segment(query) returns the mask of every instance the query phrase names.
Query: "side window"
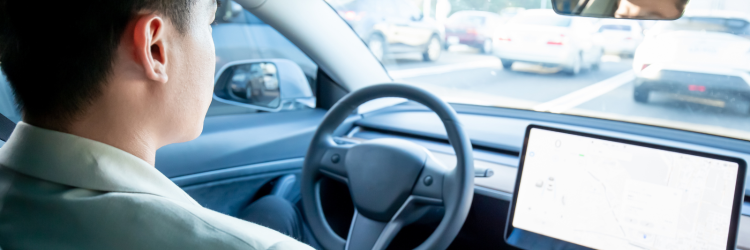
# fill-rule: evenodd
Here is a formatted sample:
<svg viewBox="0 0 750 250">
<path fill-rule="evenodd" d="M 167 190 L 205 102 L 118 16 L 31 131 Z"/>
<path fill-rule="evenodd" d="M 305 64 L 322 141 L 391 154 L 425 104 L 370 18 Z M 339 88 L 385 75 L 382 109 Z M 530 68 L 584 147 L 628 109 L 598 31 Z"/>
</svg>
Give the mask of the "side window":
<svg viewBox="0 0 750 250">
<path fill-rule="evenodd" d="M 213 35 L 217 59 L 216 70 L 218 75 L 221 69 L 231 63 L 243 60 L 284 59 L 293 61 L 304 72 L 307 83 L 294 85 L 310 87 L 302 92 L 314 93 L 314 85 L 318 67 L 309 57 L 276 30 L 248 11 L 243 9 L 240 5 L 231 0 L 223 0 L 222 6 L 217 12 L 217 19 L 213 26 Z M 247 106 L 233 104 L 214 99 L 208 111 L 207 116 L 262 112 Z M 278 112 L 311 107 L 310 100 L 313 96 L 297 100 L 281 100 L 284 101 L 306 103 L 302 105 L 289 105 L 282 109 L 273 112 Z M 281 93 L 282 99 L 285 93 Z"/>
<path fill-rule="evenodd" d="M 247 24 L 254 25 L 259 25 L 266 24 L 258 18 L 247 10 L 243 10 L 244 12 L 244 16 L 246 20 Z"/>
<path fill-rule="evenodd" d="M 9 119 L 16 123 L 17 123 L 21 120 L 21 116 L 15 101 L 14 95 L 8 81 L 5 77 L 4 73 L 0 72 L 0 113 Z"/>
</svg>

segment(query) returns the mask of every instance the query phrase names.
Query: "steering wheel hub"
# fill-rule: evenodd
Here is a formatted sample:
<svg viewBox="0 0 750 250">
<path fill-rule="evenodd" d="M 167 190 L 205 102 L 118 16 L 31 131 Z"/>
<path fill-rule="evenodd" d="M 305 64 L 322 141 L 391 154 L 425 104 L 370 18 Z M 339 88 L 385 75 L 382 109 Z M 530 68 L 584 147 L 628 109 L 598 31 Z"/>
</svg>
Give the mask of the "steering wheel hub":
<svg viewBox="0 0 750 250">
<path fill-rule="evenodd" d="M 427 152 L 420 146 L 411 142 L 399 139 L 375 139 L 357 145 L 349 149 L 345 158 L 345 163 L 349 180 L 348 184 L 353 200 L 358 212 L 365 216 L 374 220 L 383 221 L 390 220 L 409 196 L 418 178 L 427 158 Z"/>
</svg>

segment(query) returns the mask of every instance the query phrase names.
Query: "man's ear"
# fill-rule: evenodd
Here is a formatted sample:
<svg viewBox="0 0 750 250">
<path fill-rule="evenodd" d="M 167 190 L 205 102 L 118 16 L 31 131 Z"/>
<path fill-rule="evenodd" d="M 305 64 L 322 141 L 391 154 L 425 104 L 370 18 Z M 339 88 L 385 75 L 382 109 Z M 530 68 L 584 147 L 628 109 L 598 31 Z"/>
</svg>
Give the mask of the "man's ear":
<svg viewBox="0 0 750 250">
<path fill-rule="evenodd" d="M 144 69 L 146 77 L 156 82 L 165 83 L 169 80 L 166 70 L 168 49 L 165 40 L 165 23 L 162 18 L 156 15 L 150 14 L 144 15 L 138 17 L 134 29 L 134 47 L 135 59 L 140 62 Z"/>
</svg>

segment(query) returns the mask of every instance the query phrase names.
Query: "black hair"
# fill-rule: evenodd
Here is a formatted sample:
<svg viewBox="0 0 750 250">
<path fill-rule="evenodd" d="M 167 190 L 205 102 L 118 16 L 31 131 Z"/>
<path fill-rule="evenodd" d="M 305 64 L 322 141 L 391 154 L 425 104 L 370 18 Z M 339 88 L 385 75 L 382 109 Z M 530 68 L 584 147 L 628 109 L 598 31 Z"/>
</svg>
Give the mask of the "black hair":
<svg viewBox="0 0 750 250">
<path fill-rule="evenodd" d="M 683 9 L 686 8 L 687 3 L 688 5 L 689 0 L 678 0 L 676 4 L 677 8 L 681 10 L 685 10 Z"/>
<path fill-rule="evenodd" d="M 61 131 L 99 96 L 111 73 L 115 54 L 127 25 L 140 12 L 145 10 L 161 13 L 173 24 L 180 33 L 184 33 L 190 25 L 190 16 L 195 0 L 75 0 L 71 1 L 49 0 L 0 0 L 0 65 L 14 91 L 16 101 L 25 116 Z"/>
</svg>

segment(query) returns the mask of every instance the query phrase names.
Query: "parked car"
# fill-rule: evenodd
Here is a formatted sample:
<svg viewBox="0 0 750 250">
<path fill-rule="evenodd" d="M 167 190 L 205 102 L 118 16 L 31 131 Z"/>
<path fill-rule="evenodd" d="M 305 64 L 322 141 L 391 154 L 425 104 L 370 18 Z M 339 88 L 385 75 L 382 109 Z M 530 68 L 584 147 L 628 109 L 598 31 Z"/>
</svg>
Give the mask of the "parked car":
<svg viewBox="0 0 750 250">
<path fill-rule="evenodd" d="M 606 54 L 611 54 L 627 56 L 633 56 L 636 49 L 643 39 L 643 30 L 638 22 L 634 21 L 611 19 L 605 19 L 600 22 L 598 30 L 600 40 Z"/>
<path fill-rule="evenodd" d="M 443 37 L 440 26 L 432 19 L 425 18 L 420 10 L 409 1 L 395 0 L 355 0 L 353 1 L 345 1 L 339 4 L 335 2 L 329 2 L 339 14 L 356 32 L 367 44 L 374 55 L 381 60 L 389 54 L 406 53 L 421 53 L 424 61 L 434 61 L 439 58 L 443 46 L 441 37 Z"/>
<path fill-rule="evenodd" d="M 686 13 L 682 18 L 672 22 L 661 22 L 656 24 L 636 51 L 633 63 L 633 69 L 637 76 L 632 97 L 638 102 L 648 102 L 650 93 L 655 91 L 664 92 L 697 98 L 706 101 L 715 100 L 725 102 L 750 101 L 750 20 L 750 16 L 738 13 L 715 11 Z"/>
<path fill-rule="evenodd" d="M 582 69 L 598 69 L 603 51 L 601 45 L 596 43 L 592 37 L 596 30 L 590 20 L 583 18 L 556 15 L 552 10 L 535 9 L 523 11 L 497 30 L 494 36 L 494 54 L 501 59 L 504 68 L 510 69 L 514 62 L 538 63 L 546 66 L 561 67 L 564 72 L 573 75 L 580 73 Z"/>
<path fill-rule="evenodd" d="M 493 46 L 492 34 L 499 26 L 502 22 L 502 17 L 495 13 L 484 11 L 458 11 L 450 16 L 447 20 L 445 25 L 446 33 L 446 42 L 445 40 L 446 49 L 453 45 L 463 44 L 480 49 L 481 52 L 487 54 L 491 53 Z"/>
</svg>

